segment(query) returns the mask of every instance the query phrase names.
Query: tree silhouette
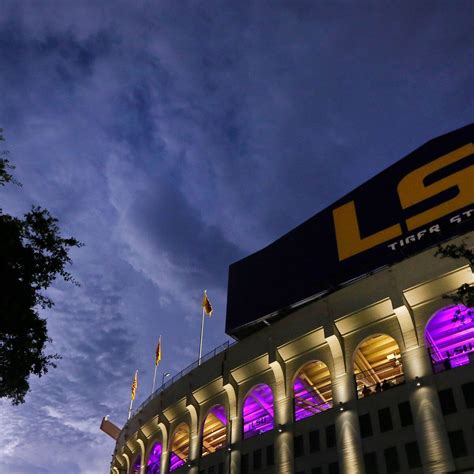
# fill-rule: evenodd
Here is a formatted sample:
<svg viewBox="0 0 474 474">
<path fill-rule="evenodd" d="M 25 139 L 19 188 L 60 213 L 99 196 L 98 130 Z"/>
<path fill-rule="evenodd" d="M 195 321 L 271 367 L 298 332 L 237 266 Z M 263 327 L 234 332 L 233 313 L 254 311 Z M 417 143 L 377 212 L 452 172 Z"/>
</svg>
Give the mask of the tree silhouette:
<svg viewBox="0 0 474 474">
<path fill-rule="evenodd" d="M 435 255 L 441 258 L 463 259 L 468 261 L 471 268 L 474 268 L 474 252 L 468 248 L 465 242 L 464 242 L 459 245 L 449 244 L 444 246 L 440 245 Z M 474 284 L 464 283 L 452 294 L 445 295 L 446 298 L 450 298 L 457 304 L 461 304 L 468 308 L 474 308 Z"/>
<path fill-rule="evenodd" d="M 50 307 L 55 303 L 43 293 L 58 276 L 77 284 L 70 273 L 64 269 L 72 262 L 68 253 L 71 247 L 79 247 L 83 245 L 75 239 L 61 237 L 57 221 L 47 210 L 35 206 L 21 218 L 4 213 L 0 207 L 0 397 L 9 399 L 14 404 L 23 403 L 29 388 L 29 375 L 43 376 L 51 368 L 56 366 L 54 361 L 60 358 L 57 354 L 45 355 L 46 344 L 51 341 L 48 337 L 46 321 L 40 317 L 38 309 Z M 0 155 L 0 186 L 10 183 L 19 184 L 9 172 L 15 168 L 7 158 L 8 152 L 4 151 Z M 3 141 L 3 130 L 0 128 L 0 141 Z"/>
</svg>

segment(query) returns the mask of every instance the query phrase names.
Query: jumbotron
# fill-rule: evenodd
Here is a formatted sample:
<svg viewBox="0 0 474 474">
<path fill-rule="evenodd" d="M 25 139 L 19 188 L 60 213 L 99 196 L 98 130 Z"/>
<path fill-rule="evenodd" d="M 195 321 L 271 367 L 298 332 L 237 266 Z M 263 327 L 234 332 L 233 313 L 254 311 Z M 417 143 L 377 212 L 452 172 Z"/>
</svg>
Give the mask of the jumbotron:
<svg viewBox="0 0 474 474">
<path fill-rule="evenodd" d="M 474 285 L 473 270 L 466 259 L 442 258 L 436 254 L 439 246 L 454 245 L 469 250 L 474 247 L 474 128 L 472 124 L 432 140 L 263 249 L 229 266 L 226 331 L 236 342 L 221 348 L 176 380 L 161 387 L 139 407 L 121 430 L 108 428 L 116 443 L 110 473 L 115 474 L 166 474 L 170 472 L 195 474 L 286 473 L 304 474 L 405 473 L 474 473 L 474 310 L 449 297 L 463 285 Z"/>
</svg>

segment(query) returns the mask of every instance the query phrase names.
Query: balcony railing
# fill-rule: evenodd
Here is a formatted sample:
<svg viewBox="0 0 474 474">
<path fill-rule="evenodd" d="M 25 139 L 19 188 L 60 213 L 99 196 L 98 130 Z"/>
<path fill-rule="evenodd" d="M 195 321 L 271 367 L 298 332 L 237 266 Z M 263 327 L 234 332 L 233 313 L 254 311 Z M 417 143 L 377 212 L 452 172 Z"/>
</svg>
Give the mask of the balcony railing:
<svg viewBox="0 0 474 474">
<path fill-rule="evenodd" d="M 388 390 L 393 387 L 404 383 L 405 381 L 402 364 L 398 361 L 392 361 L 376 367 L 372 369 L 355 374 L 355 378 L 358 398 L 364 398 L 373 394 Z"/>
<path fill-rule="evenodd" d="M 233 341 L 231 342 L 227 341 L 212 350 L 201 357 L 201 361 L 199 364 L 199 359 L 195 361 L 169 379 L 153 392 L 138 408 L 133 411 L 132 416 L 142 410 L 144 406 L 148 404 L 153 398 L 163 391 L 168 388 L 200 365 L 201 365 L 208 361 L 217 355 L 225 351 L 230 347 L 234 345 L 238 341 Z"/>
<path fill-rule="evenodd" d="M 474 346 L 470 341 L 465 344 L 461 345 L 450 351 L 444 351 L 442 354 L 435 346 L 427 347 L 433 370 L 434 373 L 438 373 L 458 367 L 470 364 L 474 364 Z"/>
</svg>

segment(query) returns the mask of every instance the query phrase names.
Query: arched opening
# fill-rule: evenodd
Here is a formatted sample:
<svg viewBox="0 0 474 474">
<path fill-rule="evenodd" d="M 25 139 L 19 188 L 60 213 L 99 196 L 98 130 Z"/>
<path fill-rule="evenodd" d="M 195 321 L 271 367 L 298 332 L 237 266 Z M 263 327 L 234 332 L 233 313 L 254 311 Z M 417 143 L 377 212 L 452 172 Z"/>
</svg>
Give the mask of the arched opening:
<svg viewBox="0 0 474 474">
<path fill-rule="evenodd" d="M 220 405 L 217 405 L 210 410 L 203 424 L 202 435 L 202 457 L 212 453 L 225 446 L 226 442 L 227 428 L 227 420 L 224 406 Z"/>
<path fill-rule="evenodd" d="M 461 305 L 456 305 L 439 311 L 435 313 L 428 323 L 425 329 L 425 339 L 431 359 L 434 372 L 440 372 L 452 368 L 466 365 L 470 363 L 474 363 L 474 310 Z"/>
<path fill-rule="evenodd" d="M 182 423 L 175 432 L 171 446 L 170 461 L 169 470 L 170 472 L 175 470 L 182 466 L 187 462 L 189 453 L 190 436 L 188 424 Z"/>
<path fill-rule="evenodd" d="M 312 416 L 328 409 L 332 408 L 332 388 L 330 372 L 328 368 L 323 362 L 317 361 L 312 361 L 307 364 L 300 370 L 293 383 L 294 405 L 294 416 L 296 421 Z"/>
<path fill-rule="evenodd" d="M 358 398 L 366 397 L 382 391 L 385 391 L 404 382 L 404 375 L 399 346 L 393 338 L 387 335 L 380 334 L 366 338 L 359 346 L 355 353 L 354 360 L 354 372 L 356 381 Z"/>
<path fill-rule="evenodd" d="M 245 399 L 243 406 L 243 438 L 247 439 L 266 432 L 272 430 L 274 425 L 274 417 L 273 396 L 271 388 L 265 384 L 259 384 L 251 390 Z"/>
<path fill-rule="evenodd" d="M 161 469 L 161 462 L 162 446 L 160 442 L 156 442 L 153 446 L 150 452 L 148 459 L 146 470 L 146 474 L 159 474 Z"/>
<path fill-rule="evenodd" d="M 135 459 L 134 463 L 132 464 L 132 468 L 131 473 L 134 474 L 140 474 L 141 468 L 141 458 L 140 453 Z"/>
</svg>

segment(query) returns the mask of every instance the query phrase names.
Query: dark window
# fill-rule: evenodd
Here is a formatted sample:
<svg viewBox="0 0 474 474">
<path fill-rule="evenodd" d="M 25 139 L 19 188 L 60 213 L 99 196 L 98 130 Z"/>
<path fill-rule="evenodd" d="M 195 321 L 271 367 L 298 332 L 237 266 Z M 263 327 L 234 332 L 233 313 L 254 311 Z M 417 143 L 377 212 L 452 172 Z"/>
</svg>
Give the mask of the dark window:
<svg viewBox="0 0 474 474">
<path fill-rule="evenodd" d="M 248 474 L 249 470 L 249 454 L 243 454 L 241 460 L 241 473 L 244 474 Z"/>
<path fill-rule="evenodd" d="M 393 425 L 392 421 L 391 412 L 389 407 L 381 409 L 379 410 L 378 411 L 379 425 L 380 429 L 381 432 L 385 432 L 389 431 L 393 429 Z"/>
<path fill-rule="evenodd" d="M 322 468 L 320 467 L 315 467 L 311 469 L 311 474 L 322 474 Z"/>
<path fill-rule="evenodd" d="M 305 473 L 304 469 L 303 471 L 297 471 L 296 474 L 305 474 Z"/>
<path fill-rule="evenodd" d="M 360 427 L 361 437 L 364 438 L 371 436 L 373 434 L 370 416 L 368 413 L 363 415 L 359 416 L 359 423 Z"/>
<path fill-rule="evenodd" d="M 262 465 L 262 451 L 263 450 L 259 449 L 253 452 L 253 470 L 257 470 L 261 469 Z"/>
<path fill-rule="evenodd" d="M 326 447 L 328 448 L 335 447 L 336 445 L 336 440 L 335 425 L 330 425 L 325 428 L 326 435 Z"/>
<path fill-rule="evenodd" d="M 224 474 L 224 463 L 222 462 L 218 464 L 218 474 Z"/>
<path fill-rule="evenodd" d="M 462 430 L 448 432 L 448 436 L 450 445 L 452 452 L 454 458 L 458 458 L 460 457 L 467 456 L 467 451 L 464 436 Z"/>
<path fill-rule="evenodd" d="M 309 432 L 309 441 L 310 451 L 311 453 L 320 451 L 320 442 L 319 433 L 318 429 L 313 431 Z"/>
<path fill-rule="evenodd" d="M 410 469 L 421 467 L 421 460 L 420 456 L 417 442 L 410 442 L 412 443 L 405 444 L 405 449 L 407 457 L 408 464 Z"/>
<path fill-rule="evenodd" d="M 333 462 L 328 465 L 328 473 L 331 474 L 339 474 L 339 466 L 337 462 Z"/>
<path fill-rule="evenodd" d="M 396 447 L 391 447 L 384 450 L 384 455 L 387 474 L 395 474 L 400 472 L 400 466 L 397 449 Z"/>
<path fill-rule="evenodd" d="M 199 474 L 205 474 L 206 471 L 205 470 L 201 470 L 200 469 Z"/>
<path fill-rule="evenodd" d="M 467 409 L 468 408 L 474 408 L 474 382 L 470 382 L 462 385 L 462 389 Z"/>
<path fill-rule="evenodd" d="M 456 406 L 452 389 L 446 389 L 438 392 L 441 407 L 443 415 L 447 415 L 456 412 Z"/>
<path fill-rule="evenodd" d="M 212 466 L 208 468 L 208 474 L 214 474 L 215 472 L 215 468 L 216 467 Z"/>
<path fill-rule="evenodd" d="M 273 445 L 269 445 L 266 449 L 266 462 L 267 466 L 273 466 L 274 464 L 274 447 Z"/>
<path fill-rule="evenodd" d="M 408 426 L 413 424 L 413 418 L 410 405 L 408 401 L 398 404 L 399 415 L 400 417 L 401 426 Z"/>
<path fill-rule="evenodd" d="M 295 457 L 300 457 L 304 455 L 304 440 L 302 435 L 301 435 L 294 437 L 294 453 Z"/>
<path fill-rule="evenodd" d="M 375 452 L 370 452 L 372 453 L 368 453 L 364 454 L 365 473 L 368 474 L 378 474 L 377 457 Z"/>
</svg>

